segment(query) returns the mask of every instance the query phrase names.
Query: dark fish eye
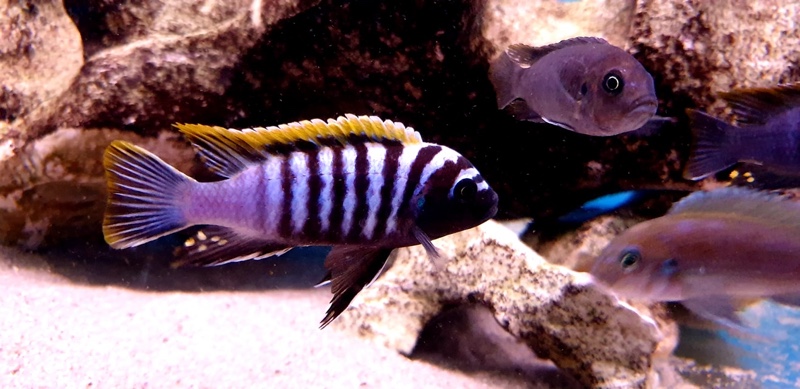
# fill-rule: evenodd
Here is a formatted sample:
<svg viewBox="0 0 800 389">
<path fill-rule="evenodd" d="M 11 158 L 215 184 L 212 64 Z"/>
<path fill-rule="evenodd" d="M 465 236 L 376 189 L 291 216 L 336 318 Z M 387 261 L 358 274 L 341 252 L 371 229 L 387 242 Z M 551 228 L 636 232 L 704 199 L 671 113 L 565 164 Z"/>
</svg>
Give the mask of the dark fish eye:
<svg viewBox="0 0 800 389">
<path fill-rule="evenodd" d="M 580 91 L 581 95 L 586 95 L 588 92 L 588 85 L 586 83 L 582 83 Z"/>
<path fill-rule="evenodd" d="M 635 269 L 638 265 L 641 259 L 641 255 L 637 249 L 631 249 L 624 252 L 620 257 L 619 262 L 622 268 L 625 272 L 629 272 Z"/>
<path fill-rule="evenodd" d="M 473 179 L 467 178 L 463 179 L 457 183 L 454 189 L 454 194 L 455 198 L 461 201 L 467 201 L 472 199 L 476 196 L 477 192 L 477 185 Z"/>
<path fill-rule="evenodd" d="M 621 93 L 624 87 L 624 82 L 622 76 L 614 72 L 610 72 L 604 76 L 602 84 L 603 89 L 608 93 L 613 95 L 617 95 Z"/>
</svg>

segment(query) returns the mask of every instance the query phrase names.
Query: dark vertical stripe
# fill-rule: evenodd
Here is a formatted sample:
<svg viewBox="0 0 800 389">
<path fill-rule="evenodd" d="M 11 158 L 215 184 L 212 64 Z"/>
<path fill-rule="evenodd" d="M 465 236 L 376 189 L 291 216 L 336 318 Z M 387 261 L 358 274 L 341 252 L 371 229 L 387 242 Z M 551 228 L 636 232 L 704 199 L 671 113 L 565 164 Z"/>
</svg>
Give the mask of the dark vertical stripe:
<svg viewBox="0 0 800 389">
<path fill-rule="evenodd" d="M 329 229 L 326 236 L 328 241 L 332 243 L 343 241 L 341 234 L 342 224 L 344 213 L 344 201 L 346 188 L 342 153 L 344 147 L 335 147 L 333 150 L 333 165 L 332 169 L 333 179 L 332 185 L 333 185 L 332 195 L 330 200 L 334 203 L 331 211 Z"/>
<path fill-rule="evenodd" d="M 256 229 L 266 231 L 269 229 L 266 223 L 268 195 L 266 187 L 267 164 L 266 163 L 259 165 L 257 172 L 255 191 L 252 195 L 256 197 L 255 202 L 256 209 L 253 211 L 255 215 L 257 225 Z"/>
<path fill-rule="evenodd" d="M 354 214 L 352 227 L 345 241 L 352 242 L 359 242 L 363 240 L 362 233 L 364 225 L 369 209 L 369 205 L 367 202 L 367 192 L 369 184 L 367 146 L 361 143 L 354 146 L 356 151 L 356 160 L 354 189 L 356 193 L 356 205 Z"/>
<path fill-rule="evenodd" d="M 314 240 L 318 239 L 320 235 L 321 225 L 319 218 L 321 189 L 322 187 L 322 181 L 319 169 L 319 149 L 315 149 L 307 151 L 308 159 L 307 164 L 309 173 L 308 182 L 308 195 L 306 204 L 308 211 L 308 216 L 303 228 L 303 236 L 308 239 Z M 327 201 L 330 199 L 324 199 Z"/>
<path fill-rule="evenodd" d="M 399 144 L 389 144 L 386 148 L 386 153 L 382 173 L 384 180 L 384 184 L 381 190 L 381 196 L 382 200 L 381 205 L 377 212 L 377 221 L 373 236 L 373 240 L 378 240 L 384 238 L 387 222 L 391 213 L 392 205 L 392 195 L 396 182 L 395 176 L 399 167 L 399 160 L 400 156 L 403 151 L 403 146 Z"/>
<path fill-rule="evenodd" d="M 441 150 L 440 146 L 431 145 L 421 149 L 413 163 L 412 163 L 402 201 L 397 214 L 398 220 L 398 226 L 404 225 L 402 218 L 406 215 L 410 205 L 409 202 L 410 202 L 415 190 L 419 184 L 423 170 L 433 158 Z"/>
<path fill-rule="evenodd" d="M 290 167 L 291 153 L 288 153 L 282 162 L 281 169 L 281 179 L 283 196 L 283 204 L 279 229 L 279 236 L 286 238 L 292 237 L 292 228 L 291 224 L 292 218 L 291 203 L 294 196 L 292 192 L 292 180 L 294 179 Z"/>
</svg>

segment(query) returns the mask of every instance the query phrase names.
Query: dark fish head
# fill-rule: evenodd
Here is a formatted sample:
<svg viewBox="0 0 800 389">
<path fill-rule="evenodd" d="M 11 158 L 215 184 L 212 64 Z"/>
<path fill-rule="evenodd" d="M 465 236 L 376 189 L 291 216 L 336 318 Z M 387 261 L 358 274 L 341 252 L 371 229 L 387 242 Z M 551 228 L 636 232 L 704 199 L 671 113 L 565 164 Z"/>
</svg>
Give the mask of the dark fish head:
<svg viewBox="0 0 800 389">
<path fill-rule="evenodd" d="M 641 127 L 655 115 L 658 103 L 652 77 L 636 59 L 626 52 L 614 46 L 608 45 L 595 48 L 590 56 L 595 60 L 587 63 L 585 76 L 571 79 L 582 84 L 566 87 L 578 91 L 580 110 L 580 116 L 589 122 L 585 128 L 594 128 L 590 135 L 608 136 L 635 130 Z"/>
<path fill-rule="evenodd" d="M 497 213 L 498 199 L 497 194 L 488 184 L 473 165 L 463 156 L 458 155 L 453 161 L 448 161 L 440 168 L 433 172 L 431 176 L 418 195 L 413 198 L 411 206 L 415 217 L 415 224 L 432 238 L 436 238 L 474 227 L 493 217 Z M 457 155 L 455 151 L 444 149 Z"/>
<path fill-rule="evenodd" d="M 671 301 L 680 300 L 681 294 L 678 280 L 679 272 L 677 259 L 672 255 L 668 242 L 667 234 L 662 233 L 667 226 L 658 219 L 641 223 L 627 230 L 612 240 L 597 258 L 591 271 L 596 280 L 609 287 L 623 297 L 637 300 L 650 301 Z"/>
</svg>

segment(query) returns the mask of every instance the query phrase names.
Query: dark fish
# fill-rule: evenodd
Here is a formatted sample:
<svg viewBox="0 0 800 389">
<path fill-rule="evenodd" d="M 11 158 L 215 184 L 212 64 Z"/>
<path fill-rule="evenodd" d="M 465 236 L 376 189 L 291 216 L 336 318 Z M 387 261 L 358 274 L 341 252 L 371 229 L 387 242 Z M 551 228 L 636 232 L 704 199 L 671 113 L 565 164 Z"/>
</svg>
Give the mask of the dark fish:
<svg viewBox="0 0 800 389">
<path fill-rule="evenodd" d="M 497 212 L 497 196 L 473 165 L 457 152 L 444 146 L 422 142 L 417 132 L 400 124 L 373 117 L 347 115 L 324 122 L 318 119 L 274 127 L 237 130 L 200 125 L 175 125 L 197 148 L 209 168 L 225 179 L 217 182 L 198 182 L 176 170 L 146 150 L 122 141 L 114 141 L 105 153 L 109 197 L 103 229 L 106 241 L 115 249 L 134 247 L 194 225 L 211 225 L 184 242 L 177 265 L 217 265 L 229 262 L 270 257 L 298 246 L 333 245 L 325 262 L 334 295 L 331 306 L 322 322 L 323 327 L 336 318 L 363 287 L 376 277 L 394 248 L 422 244 L 433 258 L 437 251 L 430 240 L 481 224 Z"/>
<path fill-rule="evenodd" d="M 737 121 L 731 124 L 695 110 L 688 110 L 694 139 L 692 151 L 684 174 L 687 179 L 699 180 L 733 165 L 738 162 L 745 162 L 755 165 L 768 175 L 783 176 L 790 180 L 800 181 L 800 82 L 769 88 L 741 89 L 719 95 L 731 106 Z"/>
<path fill-rule="evenodd" d="M 800 301 L 800 238 L 800 204 L 776 195 L 749 189 L 731 187 L 707 192 L 695 192 L 676 203 L 667 215 L 635 225 L 612 240 L 596 260 L 591 272 L 597 280 L 605 284 L 624 297 L 648 301 L 679 301 L 696 314 L 731 328 L 741 328 L 735 312 L 737 305 L 735 300 L 753 298 L 772 298 L 781 302 Z"/>
<path fill-rule="evenodd" d="M 548 123 L 573 131 L 594 136 L 610 136 L 638 129 L 655 115 L 658 103 L 652 77 L 637 60 L 628 53 L 602 39 L 593 37 L 578 37 L 541 47 L 533 47 L 521 44 L 512 45 L 491 64 L 490 77 L 496 91 L 498 106 L 502 109 L 507 108 L 517 119 Z"/>
</svg>

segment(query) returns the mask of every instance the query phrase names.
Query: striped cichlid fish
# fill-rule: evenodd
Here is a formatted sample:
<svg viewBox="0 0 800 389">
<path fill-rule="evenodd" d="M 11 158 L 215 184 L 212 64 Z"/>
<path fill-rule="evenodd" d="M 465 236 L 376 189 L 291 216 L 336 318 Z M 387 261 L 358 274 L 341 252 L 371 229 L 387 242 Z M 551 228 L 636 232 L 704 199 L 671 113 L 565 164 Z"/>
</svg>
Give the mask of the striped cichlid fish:
<svg viewBox="0 0 800 389">
<path fill-rule="evenodd" d="M 297 246 L 332 245 L 332 249 L 325 261 L 334 296 L 320 327 L 326 326 L 345 310 L 357 293 L 378 275 L 394 248 L 422 244 L 433 259 L 437 257 L 436 248 L 430 240 L 479 225 L 496 214 L 498 197 L 474 166 L 457 152 L 444 146 L 422 142 L 419 133 L 400 124 L 374 117 L 347 115 L 327 122 L 317 119 L 270 127 L 239 130 L 192 124 L 176 124 L 177 128 L 198 150 L 206 165 L 224 180 L 214 182 L 199 182 L 178 171 L 147 151 L 127 142 L 115 141 L 107 149 L 104 157 L 109 195 L 103 228 L 105 239 L 112 248 L 121 249 L 137 246 L 194 225 L 211 225 L 185 242 L 175 265 L 206 266 L 279 255 Z"/>
</svg>

